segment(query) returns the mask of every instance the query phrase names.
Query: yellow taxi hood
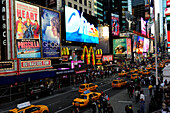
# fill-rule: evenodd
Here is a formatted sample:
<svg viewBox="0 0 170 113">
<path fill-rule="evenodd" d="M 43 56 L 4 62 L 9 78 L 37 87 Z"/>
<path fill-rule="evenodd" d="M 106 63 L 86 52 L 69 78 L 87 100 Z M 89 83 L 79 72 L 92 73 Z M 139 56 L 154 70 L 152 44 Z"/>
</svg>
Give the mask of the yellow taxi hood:
<svg viewBox="0 0 170 113">
<path fill-rule="evenodd" d="M 76 102 L 84 102 L 88 100 L 86 99 L 77 98 L 73 100 Z"/>
</svg>

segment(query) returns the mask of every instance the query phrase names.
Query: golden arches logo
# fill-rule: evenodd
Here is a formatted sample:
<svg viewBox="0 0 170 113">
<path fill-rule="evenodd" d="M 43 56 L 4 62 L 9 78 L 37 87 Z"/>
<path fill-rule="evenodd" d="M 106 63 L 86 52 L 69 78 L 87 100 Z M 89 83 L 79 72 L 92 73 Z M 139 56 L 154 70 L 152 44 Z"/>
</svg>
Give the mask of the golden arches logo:
<svg viewBox="0 0 170 113">
<path fill-rule="evenodd" d="M 102 55 L 102 49 L 97 49 L 96 51 L 96 55 Z"/>
<path fill-rule="evenodd" d="M 85 51 L 87 53 L 86 57 L 87 61 L 87 64 L 90 64 L 90 58 L 92 54 L 92 65 L 95 65 L 95 60 L 94 51 L 92 45 L 89 49 L 89 51 L 87 47 L 88 46 L 84 46 L 83 53 L 81 57 L 82 60 L 84 60 L 85 55 Z"/>
<path fill-rule="evenodd" d="M 68 47 L 64 48 L 62 48 L 62 55 L 70 55 Z"/>
</svg>

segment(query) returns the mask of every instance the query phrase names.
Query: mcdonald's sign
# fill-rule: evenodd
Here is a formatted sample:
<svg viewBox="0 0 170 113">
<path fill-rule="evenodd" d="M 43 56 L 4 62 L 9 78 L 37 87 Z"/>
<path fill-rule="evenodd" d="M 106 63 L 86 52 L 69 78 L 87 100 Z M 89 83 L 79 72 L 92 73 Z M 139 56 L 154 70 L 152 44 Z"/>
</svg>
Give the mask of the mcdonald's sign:
<svg viewBox="0 0 170 113">
<path fill-rule="evenodd" d="M 96 52 L 96 65 L 102 65 L 102 49 L 97 49 Z"/>
<path fill-rule="evenodd" d="M 62 48 L 62 61 L 68 61 L 69 55 L 70 55 L 68 47 L 64 48 Z"/>
<path fill-rule="evenodd" d="M 89 51 L 87 47 L 88 46 L 84 46 L 83 53 L 81 57 L 82 61 L 83 59 L 84 61 L 85 53 L 87 53 L 86 58 L 87 64 L 90 64 L 90 59 L 92 54 L 92 65 L 95 65 L 95 58 L 94 51 L 92 45 L 89 49 Z"/>
</svg>

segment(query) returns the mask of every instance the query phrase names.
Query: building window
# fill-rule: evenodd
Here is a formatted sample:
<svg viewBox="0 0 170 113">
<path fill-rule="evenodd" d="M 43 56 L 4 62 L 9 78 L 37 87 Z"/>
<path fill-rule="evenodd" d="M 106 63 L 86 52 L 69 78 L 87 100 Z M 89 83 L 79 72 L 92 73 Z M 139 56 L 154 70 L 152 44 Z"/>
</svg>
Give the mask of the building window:
<svg viewBox="0 0 170 113">
<path fill-rule="evenodd" d="M 82 4 L 82 0 L 79 0 L 79 3 Z"/>
<path fill-rule="evenodd" d="M 91 1 L 88 1 L 88 5 L 90 9 L 91 7 Z"/>
<path fill-rule="evenodd" d="M 84 0 L 84 5 L 87 6 L 87 0 Z"/>
<path fill-rule="evenodd" d="M 79 11 L 82 12 L 82 7 L 79 7 Z"/>
<path fill-rule="evenodd" d="M 72 3 L 68 2 L 68 6 L 71 7 L 72 7 Z"/>
<path fill-rule="evenodd" d="M 91 15 L 91 11 L 89 11 L 89 15 Z"/>
<path fill-rule="evenodd" d="M 77 3 L 77 0 L 73 0 L 76 1 Z"/>
<path fill-rule="evenodd" d="M 74 5 L 74 9 L 77 9 L 77 5 Z"/>
<path fill-rule="evenodd" d="M 84 9 L 84 12 L 87 13 L 87 9 Z"/>
</svg>

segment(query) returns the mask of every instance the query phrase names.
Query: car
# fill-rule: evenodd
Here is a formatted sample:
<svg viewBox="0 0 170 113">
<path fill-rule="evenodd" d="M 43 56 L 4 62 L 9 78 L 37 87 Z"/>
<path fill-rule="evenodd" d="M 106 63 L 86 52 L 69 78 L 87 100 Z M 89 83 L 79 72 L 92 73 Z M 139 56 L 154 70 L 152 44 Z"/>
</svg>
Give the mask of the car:
<svg viewBox="0 0 170 113">
<path fill-rule="evenodd" d="M 143 70 L 142 75 L 149 75 L 151 72 L 147 70 Z"/>
<path fill-rule="evenodd" d="M 98 90 L 98 85 L 96 85 L 92 83 L 84 83 L 86 84 L 81 84 L 79 87 L 79 93 L 82 93 L 87 90 L 94 91 L 94 90 Z"/>
<path fill-rule="evenodd" d="M 91 93 L 84 94 L 80 94 L 80 96 L 79 97 L 74 99 L 72 103 L 73 106 L 80 107 L 84 107 L 88 105 L 90 100 L 90 98 L 95 101 L 100 99 L 101 93 L 97 92 L 89 92 Z"/>
<path fill-rule="evenodd" d="M 30 99 L 39 99 L 41 97 L 48 95 L 52 95 L 53 93 L 53 86 L 47 87 L 41 86 L 43 87 L 39 86 L 34 86 L 30 88 L 27 90 L 27 98 Z"/>
<path fill-rule="evenodd" d="M 47 106 L 43 105 L 31 105 L 29 101 L 27 102 L 25 102 L 17 105 L 17 107 L 8 111 L 8 113 L 49 113 L 49 108 Z"/>
<path fill-rule="evenodd" d="M 139 76 L 139 74 L 137 73 L 132 73 L 131 76 L 131 80 L 134 80 L 138 78 Z"/>
<path fill-rule="evenodd" d="M 131 69 L 130 72 L 130 73 L 137 72 L 138 72 L 138 69 L 134 68 L 135 69 Z"/>
<path fill-rule="evenodd" d="M 121 77 L 122 76 L 127 76 L 128 73 L 127 72 L 123 70 L 124 71 L 120 71 L 122 72 L 117 74 Z"/>
<path fill-rule="evenodd" d="M 142 74 L 143 70 L 144 69 L 138 69 L 138 74 Z"/>
<path fill-rule="evenodd" d="M 125 81 L 122 79 L 118 80 L 113 80 L 112 83 L 112 87 L 115 88 L 121 88 L 121 87 L 126 85 L 127 83 L 127 81 Z"/>
<path fill-rule="evenodd" d="M 147 66 L 146 68 L 147 70 L 151 70 L 153 68 L 151 66 Z"/>
</svg>

